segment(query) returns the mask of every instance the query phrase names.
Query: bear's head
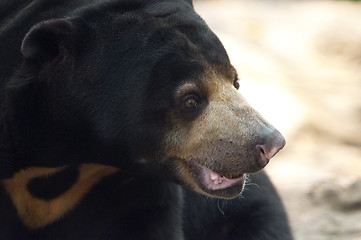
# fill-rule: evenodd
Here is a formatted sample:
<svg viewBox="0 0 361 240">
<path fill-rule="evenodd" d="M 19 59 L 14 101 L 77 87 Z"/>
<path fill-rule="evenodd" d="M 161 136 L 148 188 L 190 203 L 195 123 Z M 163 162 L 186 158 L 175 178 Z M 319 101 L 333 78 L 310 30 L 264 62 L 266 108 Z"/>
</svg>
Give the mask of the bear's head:
<svg viewBox="0 0 361 240">
<path fill-rule="evenodd" d="M 28 164 L 54 166 L 74 162 L 95 162 L 116 166 L 133 175 L 154 175 L 180 183 L 206 195 L 227 198 L 235 197 L 242 191 L 246 174 L 257 172 L 267 165 L 268 161 L 284 146 L 285 141 L 278 131 L 263 119 L 245 100 L 237 90 L 239 86 L 237 76 L 220 41 L 195 12 L 190 2 L 170 0 L 166 1 L 136 1 L 124 3 L 109 3 L 75 12 L 68 18 L 48 20 L 35 25 L 24 38 L 22 48 L 24 60 L 22 69 L 8 86 L 22 93 L 21 103 L 16 105 L 27 119 L 20 132 L 25 132 L 21 143 L 25 150 L 22 157 L 28 160 L 18 164 L 21 168 Z"/>
</svg>

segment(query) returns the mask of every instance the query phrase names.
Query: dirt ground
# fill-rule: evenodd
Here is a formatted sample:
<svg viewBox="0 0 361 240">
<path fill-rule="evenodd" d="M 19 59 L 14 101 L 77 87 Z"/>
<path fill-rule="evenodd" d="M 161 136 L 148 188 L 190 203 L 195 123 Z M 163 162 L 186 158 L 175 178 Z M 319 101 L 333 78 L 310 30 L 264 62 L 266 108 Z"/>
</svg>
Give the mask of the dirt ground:
<svg viewBox="0 0 361 240">
<path fill-rule="evenodd" d="M 296 240 L 361 240 L 361 2 L 344 1 L 248 0 L 195 0 L 195 8 L 217 34 L 225 46 L 233 64 L 238 70 L 241 79 L 241 91 L 253 106 L 257 109 L 284 134 L 287 140 L 286 148 L 274 158 L 266 168 L 285 202 Z"/>
</svg>

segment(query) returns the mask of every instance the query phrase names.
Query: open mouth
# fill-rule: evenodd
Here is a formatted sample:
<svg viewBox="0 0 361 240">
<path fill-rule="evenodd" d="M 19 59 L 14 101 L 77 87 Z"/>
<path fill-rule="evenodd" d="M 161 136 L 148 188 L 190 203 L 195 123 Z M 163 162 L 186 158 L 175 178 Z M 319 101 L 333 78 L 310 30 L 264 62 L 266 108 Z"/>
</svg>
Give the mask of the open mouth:
<svg viewBox="0 0 361 240">
<path fill-rule="evenodd" d="M 192 172 L 197 183 L 202 190 L 211 195 L 216 197 L 227 198 L 233 198 L 240 195 L 243 189 L 244 183 L 246 177 L 246 173 L 218 173 L 202 165 L 196 164 L 196 171 Z"/>
</svg>

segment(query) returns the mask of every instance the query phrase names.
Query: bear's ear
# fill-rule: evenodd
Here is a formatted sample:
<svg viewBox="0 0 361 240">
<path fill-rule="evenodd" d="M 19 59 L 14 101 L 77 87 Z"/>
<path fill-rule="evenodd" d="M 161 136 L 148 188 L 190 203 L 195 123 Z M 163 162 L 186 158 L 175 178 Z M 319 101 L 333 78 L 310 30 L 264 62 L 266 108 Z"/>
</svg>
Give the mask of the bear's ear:
<svg viewBox="0 0 361 240">
<path fill-rule="evenodd" d="M 69 36 L 73 29 L 73 25 L 69 20 L 63 19 L 54 19 L 41 22 L 32 27 L 26 35 L 22 42 L 21 51 L 25 59 L 31 60 L 35 61 L 39 63 L 44 63 L 50 61 L 56 57 L 60 54 L 62 49 L 67 48 L 65 46 Z"/>
</svg>

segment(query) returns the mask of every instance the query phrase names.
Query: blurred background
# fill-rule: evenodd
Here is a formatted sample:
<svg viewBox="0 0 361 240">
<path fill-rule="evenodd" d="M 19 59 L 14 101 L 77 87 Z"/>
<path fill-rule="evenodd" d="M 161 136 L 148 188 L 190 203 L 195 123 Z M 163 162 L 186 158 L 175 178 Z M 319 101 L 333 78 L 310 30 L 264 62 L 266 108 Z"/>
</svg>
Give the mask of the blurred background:
<svg viewBox="0 0 361 240">
<path fill-rule="evenodd" d="M 361 240 L 361 1 L 317 0 L 194 0 L 195 8 L 222 41 L 241 78 L 241 86 L 240 90 L 250 103 L 285 135 L 287 142 L 286 148 L 274 158 L 266 168 L 282 197 L 287 209 L 296 240 Z"/>
</svg>

